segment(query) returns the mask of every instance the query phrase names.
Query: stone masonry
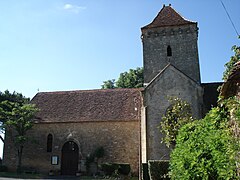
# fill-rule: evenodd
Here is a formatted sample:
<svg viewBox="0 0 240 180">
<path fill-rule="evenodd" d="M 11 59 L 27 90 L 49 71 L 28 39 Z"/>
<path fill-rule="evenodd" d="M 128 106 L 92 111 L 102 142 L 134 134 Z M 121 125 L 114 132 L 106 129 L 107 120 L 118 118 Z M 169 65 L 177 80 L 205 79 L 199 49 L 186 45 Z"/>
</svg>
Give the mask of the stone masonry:
<svg viewBox="0 0 240 180">
<path fill-rule="evenodd" d="M 170 149 L 166 147 L 164 143 L 160 143 L 163 136 L 158 129 L 161 121 L 161 117 L 165 114 L 168 107 L 172 105 L 168 101 L 168 96 L 178 97 L 190 103 L 195 118 L 201 118 L 203 105 L 203 91 L 201 86 L 199 65 L 197 44 L 198 36 L 198 28 L 196 23 L 185 19 L 170 6 L 164 6 L 153 21 L 149 24 L 141 28 L 142 32 L 143 53 L 144 71 L 144 82 L 145 88 L 143 92 L 144 100 L 143 104 L 145 117 L 142 117 L 142 126 L 144 126 L 145 132 L 141 137 L 147 141 L 142 143 L 142 162 L 145 163 L 149 160 L 154 160 L 169 159 Z"/>
<path fill-rule="evenodd" d="M 48 92 L 40 92 L 30 101 L 37 106 L 40 110 L 36 115 L 34 128 L 28 133 L 36 142 L 30 142 L 24 147 L 23 160 L 23 166 L 33 168 L 39 172 L 46 173 L 52 170 L 56 170 L 73 175 L 78 171 L 86 172 L 86 168 L 85 163 L 88 156 L 97 148 L 101 146 L 105 149 L 105 154 L 100 163 L 129 163 L 134 174 L 139 175 L 139 170 L 142 163 L 147 163 L 148 160 L 154 160 L 169 159 L 170 149 L 160 142 L 163 136 L 158 129 L 162 117 L 171 105 L 168 101 L 168 96 L 176 96 L 190 103 L 194 117 L 198 119 L 202 117 L 212 106 L 216 105 L 218 95 L 217 88 L 221 83 L 207 83 L 201 84 L 197 42 L 198 40 L 198 30 L 197 23 L 185 19 L 170 6 L 164 6 L 154 20 L 149 24 L 141 28 L 143 48 L 144 80 L 144 88 L 128 89 L 108 89 Z M 17 159 L 16 151 L 7 130 L 6 132 L 3 159 L 3 163 L 12 171 L 16 169 Z M 49 134 L 52 134 L 52 148 L 50 152 L 47 152 L 47 145 Z M 59 162 L 53 166 L 51 159 L 53 157 L 58 157 Z M 64 146 L 67 144 L 74 144 L 74 146 Z M 70 170 L 66 168 L 69 164 Z"/>
<path fill-rule="evenodd" d="M 186 23 L 182 25 L 182 24 L 179 25 L 174 22 L 176 24 L 171 24 L 169 25 L 164 22 L 159 22 L 159 25 L 151 26 L 151 24 L 142 28 L 143 57 L 144 65 L 144 83 L 149 83 L 160 71 L 164 69 L 168 63 L 171 63 L 181 71 L 198 83 L 200 83 L 200 73 L 198 55 L 198 48 L 197 44 L 198 36 L 198 28 L 196 23 L 190 21 L 186 21 Z M 156 21 L 158 16 L 162 17 L 166 11 L 174 11 L 170 6 L 165 6 L 160 12 L 153 22 Z M 167 56 L 167 49 L 169 45 L 172 51 L 172 56 Z M 171 12 L 169 13 L 175 13 Z"/>
<path fill-rule="evenodd" d="M 83 172 L 87 171 L 85 165 L 86 157 L 98 147 L 103 146 L 106 154 L 101 160 L 102 163 L 106 162 L 115 163 L 130 163 L 133 173 L 138 174 L 138 170 L 139 162 L 138 164 L 139 150 L 139 122 L 134 121 L 112 122 L 105 121 L 100 122 L 66 123 L 47 123 L 35 124 L 34 129 L 31 130 L 30 135 L 36 142 L 27 144 L 24 149 L 23 160 L 23 167 L 32 168 L 47 175 L 50 170 L 61 170 L 61 153 L 62 147 L 66 141 L 74 141 L 79 147 L 79 169 Z M 4 158 L 4 164 L 8 166 L 11 170 L 15 170 L 16 166 L 16 161 L 17 155 L 12 143 L 10 142 L 10 138 L 6 135 L 6 144 Z M 47 152 L 47 137 L 50 132 L 53 136 L 53 148 L 52 152 Z M 58 165 L 51 165 L 51 156 L 59 156 L 59 161 Z"/>
</svg>

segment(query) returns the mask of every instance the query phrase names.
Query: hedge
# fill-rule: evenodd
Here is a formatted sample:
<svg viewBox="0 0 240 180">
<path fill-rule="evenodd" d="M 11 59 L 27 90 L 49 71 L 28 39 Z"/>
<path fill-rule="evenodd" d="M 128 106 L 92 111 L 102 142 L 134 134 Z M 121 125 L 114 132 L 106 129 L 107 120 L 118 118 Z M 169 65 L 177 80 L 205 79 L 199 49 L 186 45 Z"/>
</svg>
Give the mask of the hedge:
<svg viewBox="0 0 240 180">
<path fill-rule="evenodd" d="M 143 180 L 150 180 L 148 169 L 148 163 L 143 163 L 142 166 L 142 176 Z"/>
<path fill-rule="evenodd" d="M 118 164 L 118 173 L 122 175 L 129 175 L 129 174 L 131 170 L 130 164 Z"/>
<path fill-rule="evenodd" d="M 107 163 L 103 163 L 105 164 L 101 164 L 101 168 L 105 175 L 110 176 L 112 176 L 114 173 L 116 169 L 117 169 L 115 164 Z"/>
<path fill-rule="evenodd" d="M 0 165 L 0 172 L 8 172 L 8 167 L 4 165 Z"/>
<path fill-rule="evenodd" d="M 103 163 L 105 164 L 101 164 L 101 168 L 105 175 L 110 176 L 114 175 L 114 173 L 116 173 L 120 175 L 129 175 L 129 174 L 131 170 L 130 164 L 124 163 Z"/>
<path fill-rule="evenodd" d="M 148 161 L 148 167 L 150 179 L 153 180 L 170 179 L 168 175 L 169 167 L 169 161 L 167 160 L 152 160 Z"/>
</svg>

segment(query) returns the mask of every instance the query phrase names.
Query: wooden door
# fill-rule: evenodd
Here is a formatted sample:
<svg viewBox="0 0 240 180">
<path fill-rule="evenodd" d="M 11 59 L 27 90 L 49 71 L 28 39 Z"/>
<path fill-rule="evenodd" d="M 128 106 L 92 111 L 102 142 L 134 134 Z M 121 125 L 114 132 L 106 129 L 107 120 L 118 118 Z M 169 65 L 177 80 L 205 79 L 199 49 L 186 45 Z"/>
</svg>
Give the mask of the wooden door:
<svg viewBox="0 0 240 180">
<path fill-rule="evenodd" d="M 79 150 L 78 146 L 75 142 L 71 141 L 69 141 L 65 143 L 62 148 L 61 166 L 61 171 L 62 175 L 75 175 L 78 169 Z"/>
</svg>

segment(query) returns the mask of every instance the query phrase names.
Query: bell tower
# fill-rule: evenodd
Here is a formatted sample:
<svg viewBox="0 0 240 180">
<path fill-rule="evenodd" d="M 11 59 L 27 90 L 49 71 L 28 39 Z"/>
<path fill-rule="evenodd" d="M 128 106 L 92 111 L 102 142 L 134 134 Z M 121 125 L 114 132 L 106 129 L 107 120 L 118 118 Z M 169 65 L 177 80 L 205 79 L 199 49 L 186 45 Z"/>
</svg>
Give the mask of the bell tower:
<svg viewBox="0 0 240 180">
<path fill-rule="evenodd" d="M 200 74 L 197 43 L 198 39 L 198 30 L 197 23 L 192 21 L 187 20 L 183 17 L 170 6 L 172 5 L 166 6 L 164 5 L 162 9 L 151 23 L 141 28 L 142 34 L 143 51 L 144 71 L 144 83 L 148 83 L 160 72 L 170 63 L 195 81 L 200 84 L 201 82 L 200 78 Z"/>
<path fill-rule="evenodd" d="M 168 108 L 171 107 L 168 97 L 178 97 L 186 101 L 191 105 L 193 117 L 197 119 L 201 118 L 202 114 L 203 100 L 203 90 L 201 86 L 199 63 L 197 42 L 198 40 L 198 30 L 197 23 L 192 21 L 187 20 L 174 10 L 170 5 L 166 7 L 165 4 L 153 21 L 149 24 L 141 28 L 142 34 L 143 51 L 144 71 L 144 81 L 145 87 L 143 93 L 143 103 L 141 125 L 141 156 L 142 162 L 145 163 L 149 160 L 169 159 L 170 149 L 166 147 L 164 143 L 161 143 L 161 139 L 165 136 L 158 129 L 160 123 Z"/>
</svg>

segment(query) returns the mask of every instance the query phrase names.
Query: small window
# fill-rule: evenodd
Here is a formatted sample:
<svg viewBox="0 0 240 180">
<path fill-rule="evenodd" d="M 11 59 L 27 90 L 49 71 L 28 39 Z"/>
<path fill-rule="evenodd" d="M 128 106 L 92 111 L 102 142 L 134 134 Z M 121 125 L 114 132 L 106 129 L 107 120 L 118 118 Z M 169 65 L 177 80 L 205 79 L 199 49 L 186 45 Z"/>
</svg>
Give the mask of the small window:
<svg viewBox="0 0 240 180">
<path fill-rule="evenodd" d="M 168 57 L 172 56 L 172 50 L 170 46 L 168 46 L 167 49 L 167 55 Z"/>
<path fill-rule="evenodd" d="M 52 152 L 52 148 L 53 138 L 52 134 L 49 134 L 47 137 L 47 152 Z"/>
</svg>

